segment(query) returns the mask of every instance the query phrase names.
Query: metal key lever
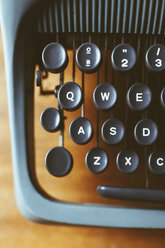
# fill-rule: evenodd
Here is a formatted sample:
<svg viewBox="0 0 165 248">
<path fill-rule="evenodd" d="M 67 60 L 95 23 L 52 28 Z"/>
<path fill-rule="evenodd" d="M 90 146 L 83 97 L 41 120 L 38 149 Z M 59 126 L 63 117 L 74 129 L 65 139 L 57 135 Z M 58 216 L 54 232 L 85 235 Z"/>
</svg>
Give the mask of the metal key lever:
<svg viewBox="0 0 165 248">
<path fill-rule="evenodd" d="M 102 185 L 97 187 L 97 190 L 100 195 L 107 198 L 121 200 L 131 201 L 142 202 L 161 203 L 165 203 L 165 190 L 150 189 L 138 188 L 130 188 L 122 187 L 106 186 Z"/>
</svg>

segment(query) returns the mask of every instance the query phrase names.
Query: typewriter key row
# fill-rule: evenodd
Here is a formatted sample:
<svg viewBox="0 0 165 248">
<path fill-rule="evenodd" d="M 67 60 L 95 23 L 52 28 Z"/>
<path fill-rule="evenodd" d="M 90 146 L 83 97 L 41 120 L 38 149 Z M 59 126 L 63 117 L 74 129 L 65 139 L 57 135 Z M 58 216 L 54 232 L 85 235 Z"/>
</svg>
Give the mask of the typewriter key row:
<svg viewBox="0 0 165 248">
<path fill-rule="evenodd" d="M 69 130 L 70 136 L 73 141 L 78 144 L 82 145 L 88 143 L 91 139 L 93 135 L 93 128 L 91 122 L 87 118 L 83 117 L 78 117 L 71 122 Z M 123 140 L 125 133 L 125 128 L 123 123 L 119 120 L 115 118 L 108 118 L 103 124 L 101 128 L 101 135 L 104 142 L 110 145 L 114 145 L 119 143 Z M 155 122 L 149 119 L 142 119 L 135 125 L 134 132 L 134 136 L 137 142 L 141 145 L 149 145 L 153 144 L 156 140 L 158 135 L 158 128 Z M 41 123 L 44 129 L 50 132 L 53 132 L 59 130 L 60 125 L 62 121 L 60 118 L 60 114 L 58 110 L 54 108 L 46 108 L 41 115 Z"/>
<path fill-rule="evenodd" d="M 71 171 L 73 164 L 73 160 L 71 154 L 65 148 L 61 147 L 55 147 L 49 150 L 45 158 L 46 167 L 50 174 L 56 177 L 61 177 L 67 175 Z M 86 167 L 93 173 L 96 174 L 101 173 L 105 171 L 109 164 L 109 159 L 107 153 L 102 148 L 96 147 L 90 150 L 86 155 L 85 160 Z M 138 155 L 135 151 L 128 149 L 124 149 L 117 154 L 116 159 L 116 164 L 119 171 L 125 174 L 129 174 L 135 172 L 139 165 L 140 160 Z M 151 172 L 155 174 L 165 174 L 165 151 L 155 151 L 149 155 L 148 160 L 148 167 Z"/>
<path fill-rule="evenodd" d="M 78 109 L 81 105 L 83 101 L 83 93 L 79 85 L 74 82 L 68 82 L 59 87 L 56 93 L 58 100 L 59 103 L 62 109 L 69 111 L 73 111 Z M 150 104 L 152 100 L 152 93 L 149 87 L 146 85 L 142 83 L 134 83 L 129 89 L 127 93 L 127 98 L 126 96 L 128 106 L 133 110 L 137 110 L 138 111 L 146 109 Z M 111 109 L 115 104 L 117 100 L 117 93 L 115 87 L 111 84 L 107 82 L 103 82 L 103 83 L 98 84 L 93 93 L 93 101 L 97 109 L 104 111 L 107 111 Z M 160 102 L 163 108 L 164 106 L 165 108 L 165 88 L 163 88 L 160 95 Z"/>
<path fill-rule="evenodd" d="M 97 71 L 101 65 L 102 59 L 101 51 L 97 45 L 91 42 L 86 42 L 81 45 L 78 49 L 76 55 L 76 59 L 77 65 L 82 72 L 89 73 L 93 73 Z M 66 51 L 64 47 L 60 44 L 56 42 L 54 42 L 47 45 L 44 49 L 42 53 L 42 59 L 45 69 L 52 73 L 59 73 L 63 71 L 67 67 L 68 63 L 68 56 Z M 134 66 L 136 62 L 137 58 L 136 53 L 133 47 L 125 43 L 121 43 L 114 48 L 111 55 L 111 62 L 114 69 L 118 71 L 125 72 L 131 70 Z M 157 71 L 159 72 L 165 70 L 165 46 L 161 44 L 154 44 L 147 50 L 145 58 L 147 68 L 152 71 Z"/>
</svg>

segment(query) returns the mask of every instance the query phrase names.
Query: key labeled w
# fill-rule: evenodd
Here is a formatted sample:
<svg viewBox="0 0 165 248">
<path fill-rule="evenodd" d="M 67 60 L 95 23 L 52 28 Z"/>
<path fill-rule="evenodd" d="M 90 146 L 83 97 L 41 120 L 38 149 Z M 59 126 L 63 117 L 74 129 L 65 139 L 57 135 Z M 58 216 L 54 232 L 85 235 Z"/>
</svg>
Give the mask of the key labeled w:
<svg viewBox="0 0 165 248">
<path fill-rule="evenodd" d="M 108 101 L 109 100 L 110 92 L 103 92 L 99 93 L 101 94 L 102 101 L 106 101 L 104 100 Z"/>
</svg>

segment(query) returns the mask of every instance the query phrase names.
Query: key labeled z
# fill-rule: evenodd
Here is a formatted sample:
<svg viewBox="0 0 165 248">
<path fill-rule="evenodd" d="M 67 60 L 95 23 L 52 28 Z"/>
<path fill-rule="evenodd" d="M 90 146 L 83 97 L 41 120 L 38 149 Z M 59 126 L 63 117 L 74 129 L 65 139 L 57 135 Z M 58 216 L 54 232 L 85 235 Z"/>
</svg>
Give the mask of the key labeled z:
<svg viewBox="0 0 165 248">
<path fill-rule="evenodd" d="M 101 158 L 100 156 L 95 156 L 94 158 L 95 162 L 94 160 L 94 165 L 100 165 L 102 163 L 99 162 Z"/>
</svg>

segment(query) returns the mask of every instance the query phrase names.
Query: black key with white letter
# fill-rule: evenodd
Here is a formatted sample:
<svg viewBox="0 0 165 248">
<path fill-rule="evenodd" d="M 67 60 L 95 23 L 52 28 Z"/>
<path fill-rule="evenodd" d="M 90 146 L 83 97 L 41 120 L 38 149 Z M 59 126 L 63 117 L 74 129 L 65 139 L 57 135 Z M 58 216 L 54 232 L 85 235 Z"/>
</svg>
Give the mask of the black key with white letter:
<svg viewBox="0 0 165 248">
<path fill-rule="evenodd" d="M 155 44 L 151 46 L 148 50 L 146 54 L 146 64 L 149 70 L 153 71 L 158 72 L 165 70 L 165 46 L 162 44 Z"/>
<path fill-rule="evenodd" d="M 78 49 L 76 55 L 76 61 L 79 68 L 82 72 L 88 73 L 92 73 L 98 70 L 99 67 L 101 63 L 101 53 L 99 47 L 93 43 L 89 42 L 85 42 L 87 43 L 83 43 Z"/>
<path fill-rule="evenodd" d="M 84 117 L 79 117 L 72 121 L 72 123 L 70 125 L 69 132 L 72 139 L 75 143 L 80 144 L 85 144 L 91 140 L 93 133 L 93 129 L 92 125 L 90 121 Z"/>
<path fill-rule="evenodd" d="M 134 110 L 142 110 L 146 109 L 149 105 L 151 101 L 152 97 L 152 94 L 149 88 L 145 85 L 141 83 L 136 83 L 130 88 L 127 94 L 127 102 L 130 107 Z"/>
<path fill-rule="evenodd" d="M 156 123 L 149 119 L 142 119 L 144 120 L 140 120 L 136 125 L 134 131 L 134 135 L 137 142 L 142 145 L 149 145 L 153 143 L 157 139 L 158 133 L 158 129 Z"/>
<path fill-rule="evenodd" d="M 82 102 L 82 94 L 81 89 L 79 85 L 73 82 L 68 82 L 64 84 L 60 87 L 60 88 L 58 92 L 58 100 L 60 104 L 61 108 L 62 108 L 68 111 L 73 111 L 79 108 Z"/>
<path fill-rule="evenodd" d="M 96 106 L 99 110 L 103 110 L 104 111 L 108 110 L 113 107 L 117 99 L 117 94 L 115 89 L 110 83 L 104 82 L 100 84 L 95 88 L 95 89 L 93 93 L 93 99 Z"/>
<path fill-rule="evenodd" d="M 151 153 L 148 160 L 148 166 L 151 172 L 155 174 L 164 174 L 165 172 L 165 151 L 155 151 Z"/>
<path fill-rule="evenodd" d="M 101 133 L 103 140 L 108 144 L 112 145 L 117 144 L 122 140 L 124 136 L 124 132 L 125 132 L 123 123 L 120 120 L 113 118 L 106 120 L 102 126 Z"/>
<path fill-rule="evenodd" d="M 106 152 L 101 148 L 96 147 L 96 148 L 91 149 L 86 155 L 85 161 L 86 163 L 87 168 L 93 173 L 97 174 L 102 172 L 107 168 L 108 164 L 108 156 Z"/>
<path fill-rule="evenodd" d="M 136 54 L 134 48 L 128 44 L 124 43 L 122 43 L 115 47 L 113 51 L 112 52 L 111 59 L 112 65 L 114 68 L 115 69 L 122 72 L 131 70 L 134 66 L 136 62 Z"/>
<path fill-rule="evenodd" d="M 139 158 L 137 154 L 137 153 L 132 150 L 126 149 L 122 150 L 117 156 L 116 161 L 118 169 L 123 173 L 128 174 L 132 173 L 138 168 L 139 162 Z"/>
</svg>

